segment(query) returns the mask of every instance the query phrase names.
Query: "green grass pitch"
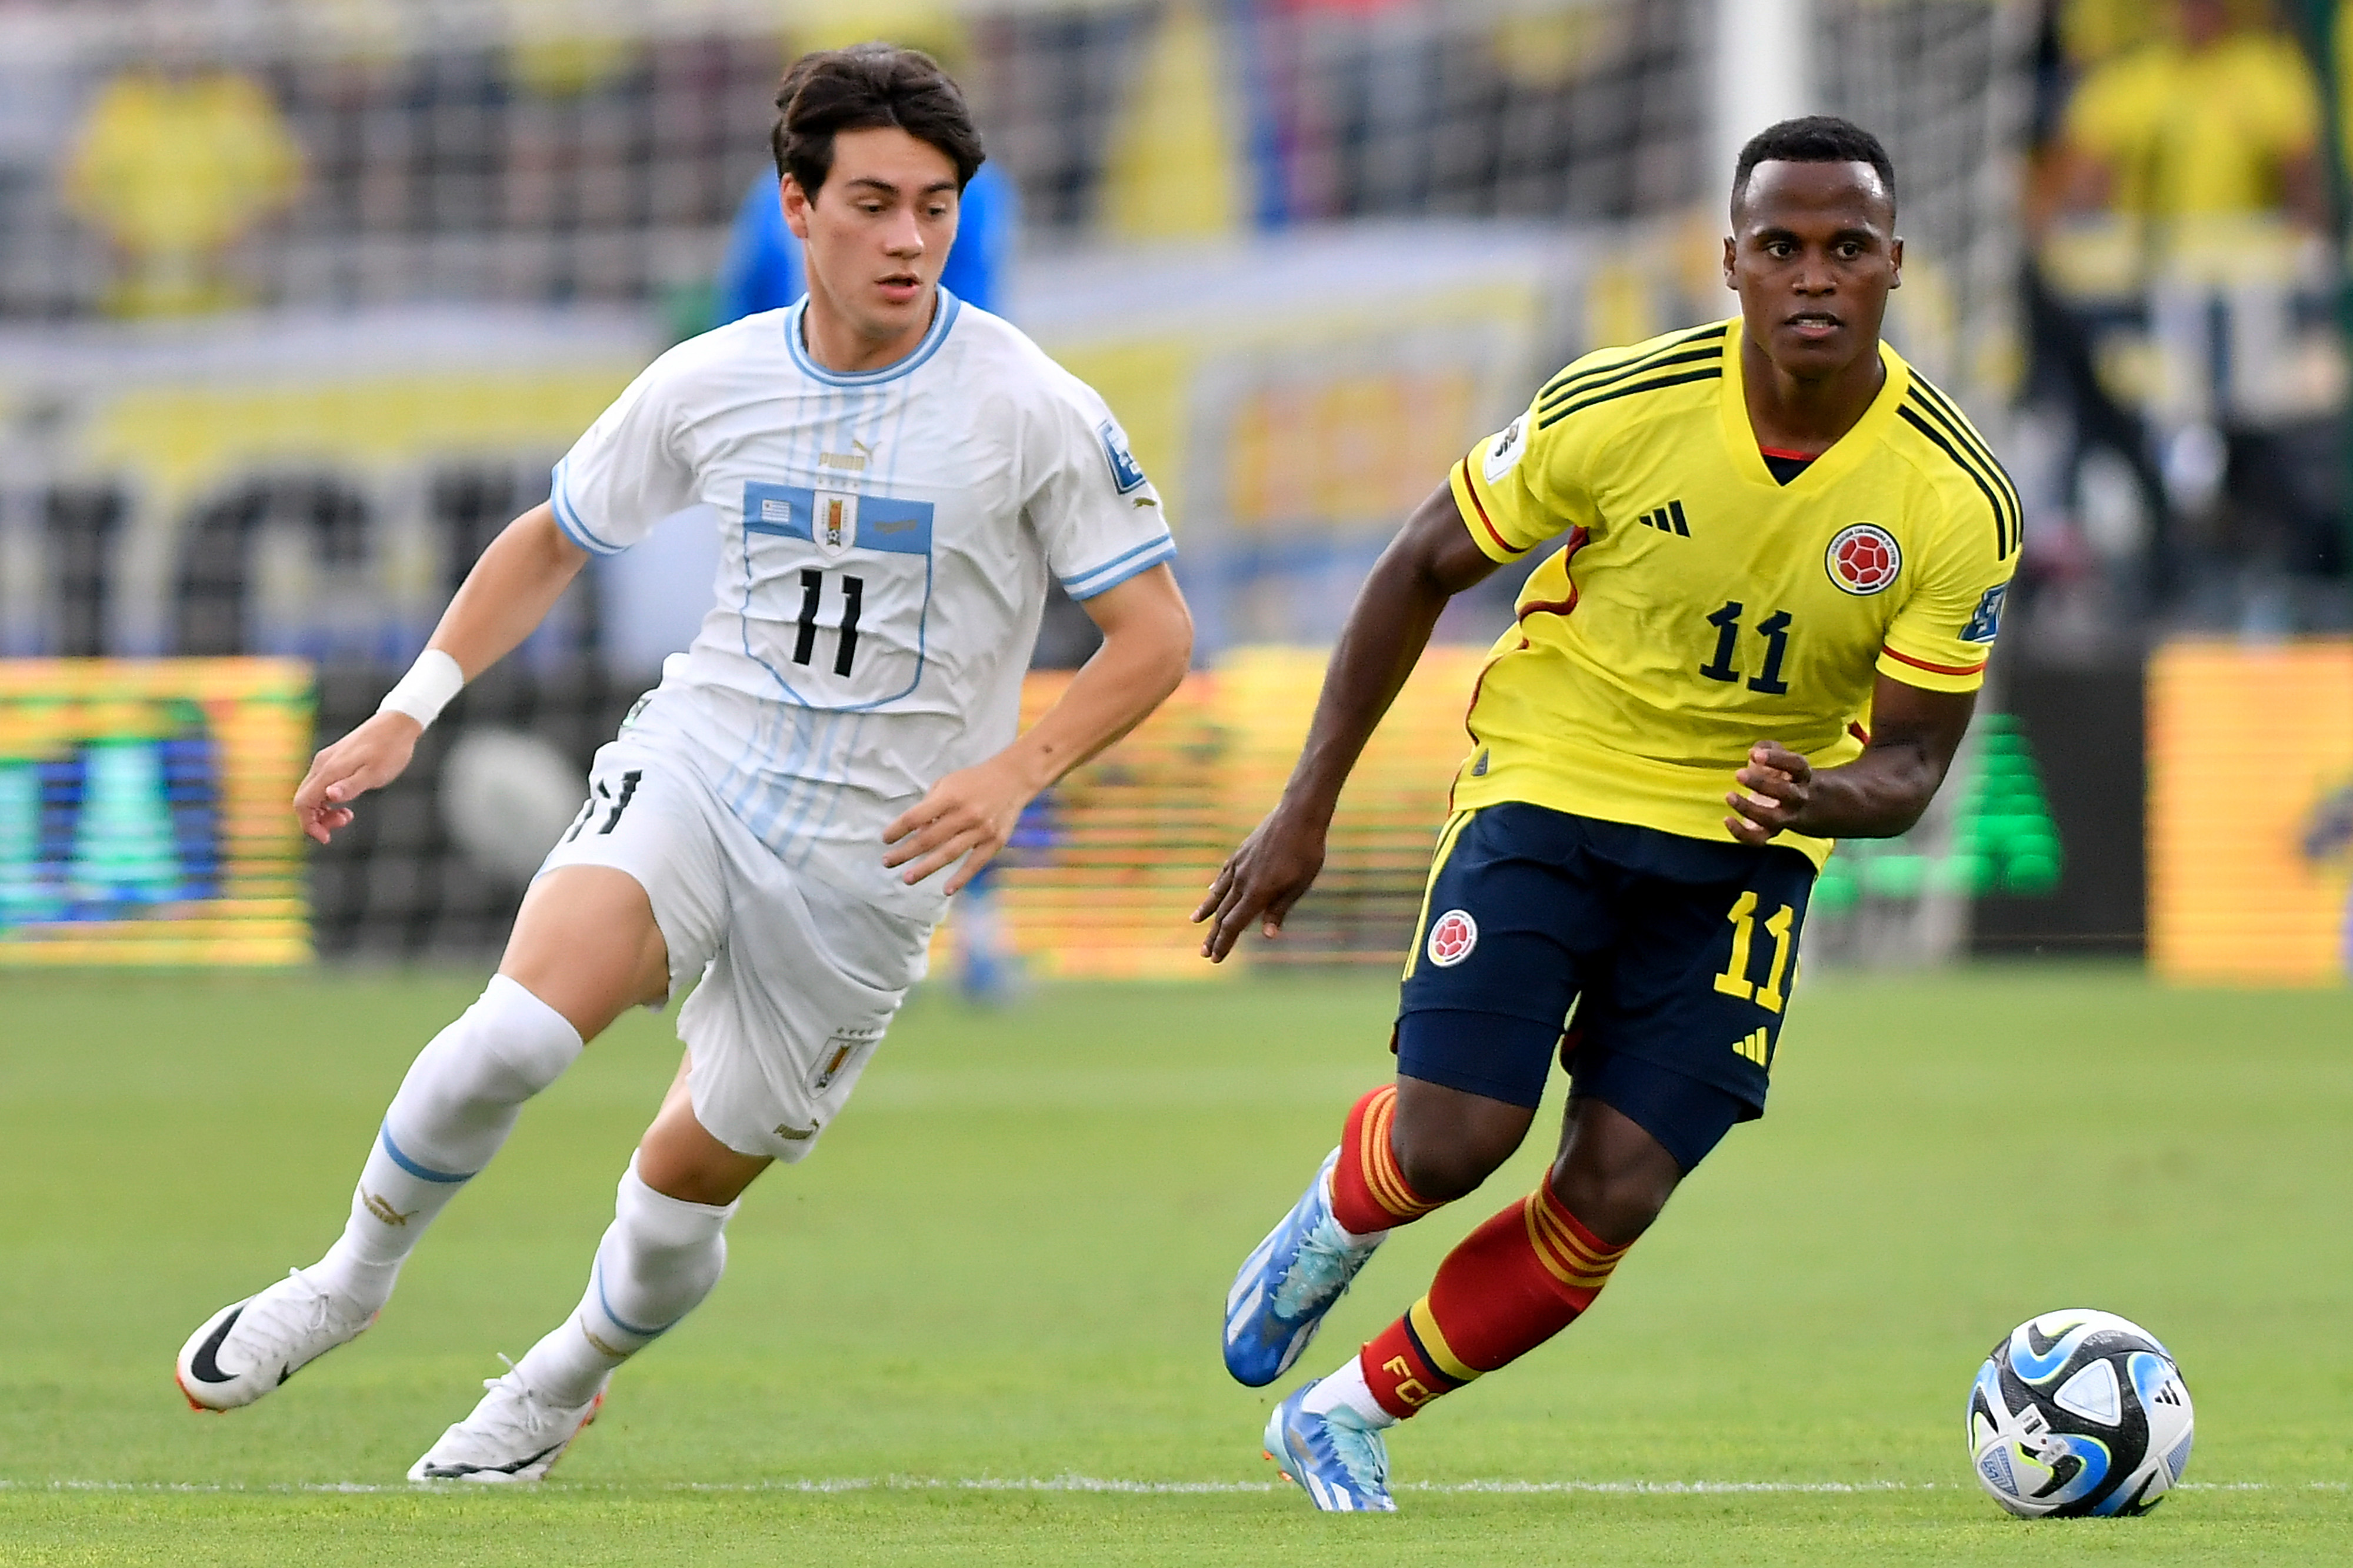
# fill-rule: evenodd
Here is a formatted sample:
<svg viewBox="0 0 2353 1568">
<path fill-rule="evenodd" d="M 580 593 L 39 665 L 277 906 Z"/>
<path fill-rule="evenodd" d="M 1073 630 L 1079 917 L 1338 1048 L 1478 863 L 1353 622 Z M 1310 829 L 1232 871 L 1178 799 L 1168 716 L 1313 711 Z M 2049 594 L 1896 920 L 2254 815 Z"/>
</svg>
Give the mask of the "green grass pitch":
<svg viewBox="0 0 2353 1568">
<path fill-rule="evenodd" d="M 1318 1517 L 1258 1454 L 1268 1396 L 1227 1380 L 1215 1344 L 1229 1270 L 1298 1192 L 1354 1095 L 1383 1075 L 1389 987 L 1379 979 L 1059 989 L 996 1016 L 919 994 L 842 1120 L 807 1164 L 765 1177 L 733 1227 L 730 1276 L 697 1316 L 619 1375 L 605 1413 L 544 1488 L 450 1496 L 402 1484 L 412 1458 L 575 1300 L 627 1153 L 675 1064 L 666 1021 L 628 1019 L 530 1111 L 503 1157 L 441 1221 L 380 1325 L 253 1410 L 198 1417 L 171 1386 L 170 1357 L 198 1319 L 324 1247 L 378 1115 L 412 1052 L 478 987 L 479 977 L 332 974 L 253 979 L 8 977 L 0 1020 L 0 1563 L 2305 1563 L 2353 1561 L 2353 994 L 2168 992 L 2125 970 L 1988 970 L 1915 979 L 1817 978 L 1796 1005 L 1769 1120 L 1740 1131 L 1685 1188 L 1584 1323 L 1394 1435 L 1398 1516 Z M 2079 1304 L 2140 1319 L 2179 1354 L 2200 1413 L 2192 1484 L 2143 1521 L 2028 1525 L 2001 1517 L 1968 1478 L 1959 1428 L 1968 1377 L 1992 1341 L 2030 1312 Z M 1537 1177 L 1551 1119 L 1485 1193 L 1398 1236 L 1343 1304 L 1303 1370 L 1320 1373 L 1415 1297 L 1444 1248 Z"/>
</svg>

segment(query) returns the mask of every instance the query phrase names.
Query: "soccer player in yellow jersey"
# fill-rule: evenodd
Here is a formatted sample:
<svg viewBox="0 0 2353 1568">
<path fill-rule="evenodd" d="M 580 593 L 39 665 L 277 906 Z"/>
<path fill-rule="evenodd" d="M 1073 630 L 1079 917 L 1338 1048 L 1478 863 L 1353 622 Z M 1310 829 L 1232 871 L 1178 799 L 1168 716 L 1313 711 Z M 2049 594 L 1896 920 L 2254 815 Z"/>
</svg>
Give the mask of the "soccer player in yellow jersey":
<svg viewBox="0 0 2353 1568">
<path fill-rule="evenodd" d="M 1353 1358 L 1280 1403 L 1265 1434 L 1268 1449 L 1323 1509 L 1390 1509 L 1383 1428 L 1555 1335 L 1585 1310 L 1679 1184 L 1736 1123 L 1761 1115 L 1811 883 L 1836 838 L 1896 836 L 1919 819 L 1968 726 L 2021 542 L 2018 500 L 1986 444 L 1950 402 L 1879 340 L 1902 262 L 1892 165 L 1877 140 L 1845 121 L 1812 117 L 1771 127 L 1738 157 L 1723 266 L 1741 308 L 1734 320 L 1585 357 L 1544 385 L 1521 418 L 1478 445 L 1410 520 L 1366 581 L 1335 652 L 1303 755 L 1276 807 L 1223 867 L 1195 918 L 1212 922 L 1202 951 L 1219 961 L 1254 922 L 1271 935 L 1316 876 L 1340 788 L 1451 595 L 1550 544 L 1470 697 L 1471 749 L 1459 769 L 1401 991 L 1395 1081 L 1363 1097 L 1302 1200 L 1243 1265 L 1228 1301 L 1225 1360 L 1238 1380 L 1262 1386 L 1288 1369 L 1386 1233 L 1473 1190 L 1514 1152 L 1531 1124 L 1556 1051 L 1572 1077 L 1559 1153 L 1538 1190 L 1482 1224 L 1445 1258 L 1426 1295 Z"/>
</svg>

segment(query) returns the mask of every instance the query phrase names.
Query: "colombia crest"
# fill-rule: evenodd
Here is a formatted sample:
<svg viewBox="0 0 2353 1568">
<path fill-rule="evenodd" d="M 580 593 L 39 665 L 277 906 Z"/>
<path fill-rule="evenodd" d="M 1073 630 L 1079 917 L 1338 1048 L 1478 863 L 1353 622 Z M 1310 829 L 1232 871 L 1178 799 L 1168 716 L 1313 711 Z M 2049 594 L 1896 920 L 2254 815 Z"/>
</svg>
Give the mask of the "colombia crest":
<svg viewBox="0 0 2353 1568">
<path fill-rule="evenodd" d="M 1832 539 L 1826 554 L 1825 565 L 1831 581 L 1842 591 L 1861 597 L 1878 594 L 1894 584 L 1902 567 L 1902 552 L 1895 538 L 1875 523 L 1857 522 L 1841 529 Z"/>
<path fill-rule="evenodd" d="M 1431 925 L 1427 945 L 1428 954 L 1432 963 L 1440 967 L 1451 967 L 1461 963 L 1470 955 L 1478 940 L 1478 927 L 1467 910 L 1457 908 L 1446 911 Z"/>
</svg>

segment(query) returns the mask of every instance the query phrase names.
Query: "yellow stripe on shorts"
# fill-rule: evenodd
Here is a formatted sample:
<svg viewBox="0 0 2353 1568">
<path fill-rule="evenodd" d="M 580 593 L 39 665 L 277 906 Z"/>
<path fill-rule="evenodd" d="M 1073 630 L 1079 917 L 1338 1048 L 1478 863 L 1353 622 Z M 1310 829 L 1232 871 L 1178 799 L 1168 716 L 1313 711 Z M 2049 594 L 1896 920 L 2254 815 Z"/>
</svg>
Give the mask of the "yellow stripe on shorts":
<svg viewBox="0 0 2353 1568">
<path fill-rule="evenodd" d="M 1425 941 L 1436 879 L 1447 862 L 1461 831 L 1477 814 L 1479 807 L 1455 813 L 1448 819 L 1441 831 L 1436 847 L 1401 980 L 1411 979 Z"/>
</svg>

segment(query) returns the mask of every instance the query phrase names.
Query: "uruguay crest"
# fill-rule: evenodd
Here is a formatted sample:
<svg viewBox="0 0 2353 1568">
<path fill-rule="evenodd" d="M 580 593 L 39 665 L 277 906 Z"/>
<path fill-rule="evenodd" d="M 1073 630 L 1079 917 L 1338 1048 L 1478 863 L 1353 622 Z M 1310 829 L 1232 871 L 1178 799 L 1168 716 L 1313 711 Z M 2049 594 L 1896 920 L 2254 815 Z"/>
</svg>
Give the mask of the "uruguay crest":
<svg viewBox="0 0 2353 1568">
<path fill-rule="evenodd" d="M 818 489 L 814 490 L 813 514 L 810 520 L 810 537 L 818 552 L 829 560 L 843 556 L 857 544 L 860 495 L 854 491 Z"/>
</svg>

